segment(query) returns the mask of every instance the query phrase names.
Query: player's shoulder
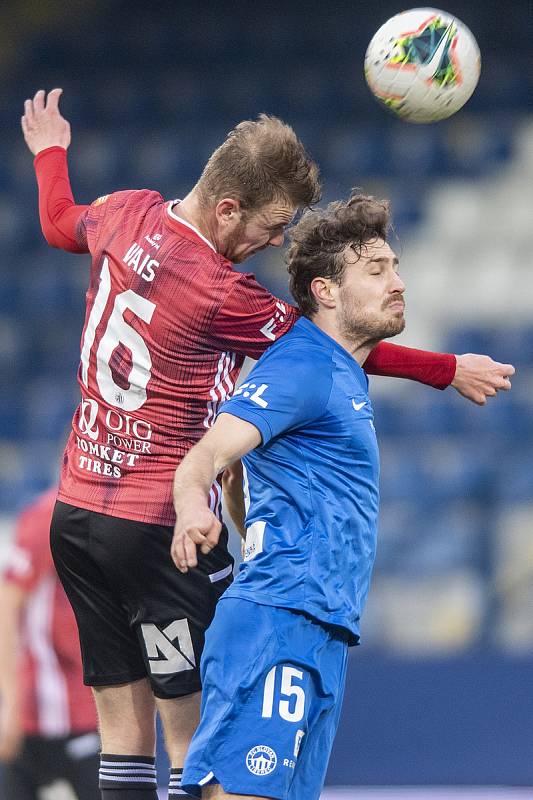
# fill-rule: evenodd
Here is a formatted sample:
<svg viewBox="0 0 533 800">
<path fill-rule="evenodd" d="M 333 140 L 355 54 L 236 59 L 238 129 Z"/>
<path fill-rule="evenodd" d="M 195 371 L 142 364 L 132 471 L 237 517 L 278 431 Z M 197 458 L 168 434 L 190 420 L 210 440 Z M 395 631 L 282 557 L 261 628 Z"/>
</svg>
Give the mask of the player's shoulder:
<svg viewBox="0 0 533 800">
<path fill-rule="evenodd" d="M 324 366 L 328 363 L 332 368 L 334 364 L 334 348 L 332 340 L 320 331 L 316 325 L 306 318 L 300 317 L 289 332 L 282 336 L 264 355 L 262 359 L 290 359 L 294 362 L 294 366 L 304 370 L 312 367 L 316 368 L 317 364 Z"/>
<path fill-rule="evenodd" d="M 239 293 L 251 299 L 256 304 L 258 308 L 264 308 L 265 303 L 275 304 L 283 314 L 291 307 L 290 303 L 281 299 L 260 283 L 255 274 L 250 272 L 241 272 L 235 269 L 231 262 L 225 261 L 232 268 L 227 276 L 228 286 L 237 293 Z"/>
<path fill-rule="evenodd" d="M 136 213 L 146 214 L 151 208 L 157 205 L 161 205 L 165 202 L 164 199 L 158 192 L 146 189 L 133 189 L 131 190 L 122 190 L 118 191 L 98 197 L 92 202 L 89 208 L 89 218 L 95 221 L 109 219 L 111 215 L 123 212 L 129 216 Z"/>
<path fill-rule="evenodd" d="M 304 387 L 306 391 L 320 387 L 320 394 L 328 393 L 332 385 L 335 363 L 331 349 L 327 344 L 314 337 L 304 330 L 305 326 L 299 319 L 291 330 L 285 334 L 265 352 L 256 365 L 257 375 L 275 376 L 284 383 L 289 383 L 294 386 Z"/>
<path fill-rule="evenodd" d="M 108 204 L 110 209 L 117 210 L 123 207 L 144 209 L 148 209 L 156 205 L 162 205 L 165 201 L 161 194 L 157 191 L 146 189 L 133 189 L 129 190 L 121 190 L 97 199 L 93 204 Z"/>
</svg>

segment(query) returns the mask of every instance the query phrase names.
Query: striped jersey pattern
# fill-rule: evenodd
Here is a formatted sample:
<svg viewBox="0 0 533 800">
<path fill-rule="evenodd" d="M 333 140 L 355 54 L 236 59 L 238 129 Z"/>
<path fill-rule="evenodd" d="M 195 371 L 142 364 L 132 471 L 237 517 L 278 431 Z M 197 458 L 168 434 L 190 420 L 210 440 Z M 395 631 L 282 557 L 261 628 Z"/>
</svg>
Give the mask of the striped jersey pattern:
<svg viewBox="0 0 533 800">
<path fill-rule="evenodd" d="M 201 233 L 176 215 L 176 206 L 151 190 L 117 192 L 94 202 L 83 214 L 78 225 L 78 245 L 91 253 L 92 261 L 78 377 L 82 398 L 75 414 L 63 461 L 59 497 L 63 502 L 114 516 L 172 526 L 175 520 L 171 494 L 174 470 L 182 458 L 212 424 L 222 403 L 231 395 L 246 355 L 256 359 L 281 335 L 291 328 L 297 317 L 296 310 L 279 300 L 258 284 L 252 274 L 238 273 Z M 219 484 L 213 485 L 210 501 L 213 511 L 219 512 L 221 494 Z"/>
</svg>

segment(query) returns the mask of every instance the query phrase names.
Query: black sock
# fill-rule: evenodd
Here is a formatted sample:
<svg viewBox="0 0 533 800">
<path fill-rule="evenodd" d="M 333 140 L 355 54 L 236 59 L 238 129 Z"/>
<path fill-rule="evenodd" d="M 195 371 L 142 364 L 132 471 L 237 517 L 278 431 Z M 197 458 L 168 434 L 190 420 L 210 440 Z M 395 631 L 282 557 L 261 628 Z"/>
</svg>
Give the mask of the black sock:
<svg viewBox="0 0 533 800">
<path fill-rule="evenodd" d="M 102 753 L 100 759 L 99 784 L 101 792 L 102 800 L 158 800 L 155 761 L 154 757 L 107 754 Z"/>
<path fill-rule="evenodd" d="M 187 798 L 191 796 L 182 789 L 181 786 L 183 768 L 171 768 L 170 772 L 170 776 L 168 796 L 168 800 L 176 800 L 179 798 Z"/>
</svg>

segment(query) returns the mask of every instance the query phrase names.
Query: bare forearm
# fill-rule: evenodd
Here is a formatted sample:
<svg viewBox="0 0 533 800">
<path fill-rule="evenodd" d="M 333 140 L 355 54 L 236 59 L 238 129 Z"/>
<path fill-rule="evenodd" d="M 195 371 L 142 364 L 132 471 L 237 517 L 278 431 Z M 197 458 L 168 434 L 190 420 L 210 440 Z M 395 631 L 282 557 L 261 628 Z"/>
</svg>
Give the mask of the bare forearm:
<svg viewBox="0 0 533 800">
<path fill-rule="evenodd" d="M 243 539 L 245 537 L 245 520 L 246 514 L 243 487 L 243 477 L 242 464 L 239 460 L 226 469 L 223 474 L 222 483 L 225 502 L 229 514 L 237 530 Z"/>
<path fill-rule="evenodd" d="M 258 430 L 252 424 L 223 412 L 217 419 L 214 425 L 196 445 L 190 450 L 176 470 L 174 481 L 174 504 L 177 512 L 190 504 L 186 498 L 193 495 L 197 498 L 207 499 L 213 482 L 217 475 L 259 444 L 261 440 Z"/>
<path fill-rule="evenodd" d="M 197 565 L 196 547 L 199 546 L 202 553 L 207 553 L 217 544 L 222 524 L 208 507 L 208 496 L 214 478 L 226 467 L 260 444 L 261 438 L 259 431 L 250 423 L 223 412 L 217 419 L 213 427 L 204 437 L 187 455 L 177 469 L 174 481 L 174 504 L 176 512 L 176 522 L 171 551 L 171 555 L 176 566 L 183 572 Z"/>
<path fill-rule="evenodd" d="M 196 502 L 200 501 L 206 503 L 214 480 L 218 473 L 214 451 L 202 441 L 189 452 L 177 468 L 174 479 L 173 494 L 176 513 L 179 516 L 184 507 L 194 498 Z"/>
</svg>

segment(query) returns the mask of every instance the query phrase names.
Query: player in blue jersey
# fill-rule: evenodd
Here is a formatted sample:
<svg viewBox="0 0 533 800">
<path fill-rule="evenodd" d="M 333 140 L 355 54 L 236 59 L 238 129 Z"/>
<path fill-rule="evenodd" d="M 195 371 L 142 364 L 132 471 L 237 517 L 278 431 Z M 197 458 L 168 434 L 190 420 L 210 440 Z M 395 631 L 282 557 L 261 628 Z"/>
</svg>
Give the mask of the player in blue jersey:
<svg viewBox="0 0 533 800">
<path fill-rule="evenodd" d="M 201 668 L 204 691 L 200 724 L 191 744 L 183 776 L 183 788 L 206 799 L 243 797 L 312 800 L 320 796 L 343 697 L 348 647 L 359 642 L 359 624 L 369 587 L 376 546 L 379 459 L 367 378 L 360 365 L 380 340 L 400 333 L 404 327 L 404 285 L 398 273 L 398 260 L 387 242 L 388 205 L 356 194 L 346 202 L 333 203 L 324 211 L 308 211 L 294 229 L 288 255 L 291 289 L 303 315 L 293 328 L 263 355 L 243 385 L 225 405 L 211 430 L 186 456 L 176 472 L 174 492 L 177 520 L 172 549 L 173 560 L 182 573 L 197 565 L 197 546 L 205 553 L 216 546 L 221 524 L 208 507 L 209 489 L 215 476 L 237 459 L 243 457 L 247 511 L 245 557 L 238 576 L 219 602 L 214 620 L 207 633 Z"/>
</svg>

